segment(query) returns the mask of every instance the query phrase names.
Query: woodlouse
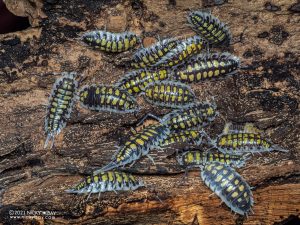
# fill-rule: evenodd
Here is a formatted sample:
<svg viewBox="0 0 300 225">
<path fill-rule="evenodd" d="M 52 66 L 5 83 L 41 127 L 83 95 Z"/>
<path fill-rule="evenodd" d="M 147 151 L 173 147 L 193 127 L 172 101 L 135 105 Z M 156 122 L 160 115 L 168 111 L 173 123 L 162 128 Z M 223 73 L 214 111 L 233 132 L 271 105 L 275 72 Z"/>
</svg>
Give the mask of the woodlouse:
<svg viewBox="0 0 300 225">
<path fill-rule="evenodd" d="M 73 188 L 65 191 L 68 193 L 85 194 L 89 194 L 88 199 L 91 193 L 99 193 L 98 197 L 99 199 L 102 192 L 115 191 L 113 192 L 122 191 L 135 190 L 139 188 L 144 186 L 142 179 L 138 179 L 132 175 L 128 173 L 115 171 L 108 171 L 106 172 L 102 172 L 96 175 L 89 176 L 84 179 L 77 185 Z"/>
<path fill-rule="evenodd" d="M 192 104 L 195 100 L 195 95 L 191 88 L 188 86 L 179 82 L 169 81 L 155 81 L 157 82 L 150 83 L 145 87 L 144 94 L 143 94 L 145 99 L 150 103 L 159 106 L 173 108 L 178 108 L 187 107 Z"/>
<path fill-rule="evenodd" d="M 199 11 L 193 11 L 195 12 L 191 12 L 188 16 L 188 21 L 191 26 L 196 33 L 197 33 L 206 40 L 209 44 L 214 45 L 229 45 L 231 40 L 231 35 L 229 30 L 227 26 L 217 18 L 210 13 L 211 12 Z"/>
<path fill-rule="evenodd" d="M 147 48 L 140 48 L 134 55 L 131 64 L 131 66 L 137 69 L 142 68 L 149 67 L 153 66 L 158 62 L 169 52 L 177 46 L 178 42 L 176 39 L 166 39 L 161 41 L 160 41 L 153 45 Z"/>
<path fill-rule="evenodd" d="M 199 55 L 190 59 L 184 64 L 174 68 L 174 74 L 172 78 L 178 81 L 192 83 L 206 80 L 219 77 L 223 77 L 225 75 L 236 73 L 239 66 L 239 60 L 237 57 L 230 54 L 226 52 L 219 54 L 220 53 L 207 54 Z"/>
<path fill-rule="evenodd" d="M 94 170 L 94 174 L 98 174 L 99 172 L 111 170 L 118 167 L 124 166 L 130 163 L 134 162 L 140 158 L 145 155 L 149 157 L 150 160 L 154 163 L 153 159 L 148 155 L 149 151 L 159 147 L 159 144 L 166 138 L 167 138 L 170 132 L 169 128 L 165 125 L 161 123 L 157 124 L 151 125 L 136 133 L 131 136 L 128 141 L 125 142 L 124 146 L 120 147 L 116 153 L 112 158 L 111 162 L 102 168 L 95 171 Z"/>
<path fill-rule="evenodd" d="M 226 154 L 215 152 L 205 152 L 201 150 L 194 150 L 190 151 L 186 151 L 177 155 L 177 162 L 182 166 L 187 169 L 195 167 L 201 167 L 208 163 L 217 161 L 218 162 L 226 164 L 235 167 L 239 168 L 245 165 L 245 163 L 248 158 L 245 156 Z"/>
<path fill-rule="evenodd" d="M 198 54 L 205 48 L 205 44 L 203 39 L 198 36 L 194 36 L 182 41 L 173 49 L 164 56 L 162 57 L 160 61 L 159 61 L 153 66 L 168 67 L 172 67 L 179 64 L 184 63 L 184 61 L 193 56 Z"/>
<path fill-rule="evenodd" d="M 115 85 L 126 90 L 131 94 L 136 94 L 142 92 L 148 84 L 153 82 L 155 81 L 168 79 L 170 75 L 170 71 L 166 69 L 156 68 L 158 69 L 142 69 L 131 71 L 123 76 Z"/>
<path fill-rule="evenodd" d="M 201 177 L 204 182 L 216 195 L 220 197 L 223 202 L 232 210 L 237 213 L 241 215 L 248 215 L 252 211 L 251 207 L 253 206 L 254 202 L 253 197 L 250 186 L 248 184 L 235 170 L 228 165 L 217 162 L 213 162 L 205 165 L 201 172 Z"/>
<path fill-rule="evenodd" d="M 79 98 L 78 96 L 80 102 L 83 107 L 95 111 L 105 111 L 119 113 L 131 113 L 139 111 L 139 107 L 136 101 L 127 91 L 117 87 L 113 86 L 107 86 L 99 84 L 100 85 L 94 84 L 88 85 L 82 87 L 79 92 Z"/>
<path fill-rule="evenodd" d="M 137 44 L 141 41 L 140 40 L 139 37 L 135 34 L 131 32 L 118 33 L 114 33 L 106 31 L 97 30 L 95 31 L 91 31 L 84 34 L 83 33 L 82 39 L 84 42 L 93 47 L 101 50 L 107 52 L 124 52 L 132 48 Z"/>
<path fill-rule="evenodd" d="M 66 121 L 70 116 L 72 111 L 77 90 L 79 84 L 76 80 L 77 76 L 77 73 L 73 72 L 68 73 L 64 72 L 61 77 L 58 78 L 54 84 L 52 90 L 49 100 L 45 121 L 45 132 L 47 136 L 45 143 L 44 148 L 46 148 L 50 139 L 52 139 L 51 149 L 54 144 L 54 137 L 61 132 L 61 131 L 66 125 Z"/>
<path fill-rule="evenodd" d="M 206 102 L 196 102 L 191 105 L 187 108 L 179 109 L 165 115 L 162 120 L 169 126 L 171 131 L 190 130 L 188 129 L 196 128 L 200 129 L 206 126 L 211 123 L 215 119 L 218 114 L 216 110 L 216 105 L 212 103 Z"/>
</svg>

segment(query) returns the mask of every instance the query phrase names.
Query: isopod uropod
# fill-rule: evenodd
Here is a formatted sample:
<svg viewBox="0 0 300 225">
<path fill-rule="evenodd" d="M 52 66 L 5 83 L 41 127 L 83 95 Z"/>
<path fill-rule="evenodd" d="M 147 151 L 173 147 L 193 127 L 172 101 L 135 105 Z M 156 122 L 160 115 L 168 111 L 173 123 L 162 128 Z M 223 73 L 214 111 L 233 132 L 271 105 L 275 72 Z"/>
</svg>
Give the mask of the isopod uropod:
<svg viewBox="0 0 300 225">
<path fill-rule="evenodd" d="M 101 50 L 107 52 L 123 52 L 128 50 L 132 48 L 137 44 L 140 42 L 139 37 L 135 34 L 131 32 L 117 33 L 112 33 L 112 32 L 96 30 L 97 31 L 93 31 L 87 32 L 82 36 L 82 40 L 89 45 L 93 47 Z"/>
<path fill-rule="evenodd" d="M 79 100 L 82 106 L 85 108 L 96 111 L 104 111 L 120 113 L 130 113 L 139 111 L 139 107 L 136 101 L 127 91 L 117 87 L 113 86 L 109 86 L 92 84 L 93 85 L 87 85 L 82 87 L 79 91 Z"/>
<path fill-rule="evenodd" d="M 54 143 L 54 137 L 60 133 L 62 129 L 66 126 L 66 121 L 70 116 L 72 111 L 77 90 L 79 84 L 76 80 L 77 77 L 77 73 L 73 72 L 68 73 L 64 72 L 61 77 L 57 79 L 53 86 L 51 94 L 49 100 L 45 122 L 45 132 L 47 136 L 45 143 L 44 148 L 46 148 L 50 139 L 52 139 L 52 143 L 51 148 L 53 147 Z"/>
<path fill-rule="evenodd" d="M 241 215 L 248 215 L 248 213 L 252 211 L 251 207 L 253 206 L 254 202 L 253 197 L 250 186 L 248 184 L 235 170 L 228 165 L 218 162 L 213 162 L 211 163 L 207 163 L 204 167 L 201 172 L 201 177 L 204 182 L 216 195 L 220 197 L 223 202 L 232 210 L 237 213 Z"/>
<path fill-rule="evenodd" d="M 191 26 L 196 33 L 197 33 L 202 37 L 210 44 L 215 45 L 219 45 L 223 44 L 225 45 L 229 45 L 231 40 L 231 35 L 229 30 L 225 24 L 223 23 L 217 18 L 210 13 L 209 12 L 201 11 L 193 11 L 195 12 L 191 12 L 188 16 L 188 21 Z"/>
</svg>

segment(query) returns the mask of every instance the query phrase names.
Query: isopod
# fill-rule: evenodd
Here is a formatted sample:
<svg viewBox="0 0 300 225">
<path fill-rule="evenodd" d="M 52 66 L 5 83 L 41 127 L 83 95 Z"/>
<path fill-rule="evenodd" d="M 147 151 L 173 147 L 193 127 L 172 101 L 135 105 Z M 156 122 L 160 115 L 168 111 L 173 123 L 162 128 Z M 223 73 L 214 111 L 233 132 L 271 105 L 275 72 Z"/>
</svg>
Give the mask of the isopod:
<svg viewBox="0 0 300 225">
<path fill-rule="evenodd" d="M 79 184 L 74 187 L 65 191 L 68 193 L 85 194 L 89 194 L 88 197 L 93 193 L 99 193 L 98 197 L 100 198 L 100 194 L 103 192 L 115 191 L 113 192 L 122 191 L 135 190 L 139 188 L 144 186 L 143 179 L 138 179 L 131 174 L 123 172 L 113 171 L 105 171 L 107 172 L 102 172 L 96 175 L 89 176 L 82 180 Z"/>
<path fill-rule="evenodd" d="M 54 137 L 60 133 L 62 129 L 66 126 L 66 122 L 68 118 L 70 118 L 74 103 L 78 86 L 78 81 L 76 81 L 77 73 L 73 72 L 68 73 L 64 72 L 61 77 L 57 79 L 53 86 L 51 94 L 49 100 L 45 121 L 45 132 L 47 136 L 45 143 L 44 148 L 46 148 L 48 144 L 50 139 L 52 139 L 51 149 L 54 144 Z"/>
<path fill-rule="evenodd" d="M 186 108 L 175 110 L 170 113 L 165 115 L 162 119 L 169 127 L 172 132 L 177 132 L 181 130 L 187 130 L 191 129 L 196 128 L 200 129 L 208 125 L 213 121 L 214 121 L 218 113 L 216 109 L 216 105 L 212 103 L 206 102 L 196 102 L 191 105 L 187 108 Z"/>
<path fill-rule="evenodd" d="M 87 85 L 82 87 L 79 91 L 79 97 L 78 97 L 82 107 L 95 111 L 105 111 L 119 113 L 131 113 L 139 111 L 139 107 L 136 101 L 127 91 L 117 87 L 113 86 L 107 86 L 99 84 L 93 84 L 91 85 Z"/>
<path fill-rule="evenodd" d="M 152 104 L 163 107 L 176 108 L 182 108 L 190 106 L 195 100 L 195 95 L 191 88 L 188 86 L 179 82 L 169 81 L 155 81 L 157 82 L 150 83 L 146 86 L 144 92 L 144 96 L 145 100 Z"/>
<path fill-rule="evenodd" d="M 252 211 L 251 207 L 252 207 L 254 203 L 253 196 L 251 189 L 247 182 L 232 168 L 228 165 L 218 162 L 213 162 L 205 165 L 201 172 L 201 177 L 204 182 L 216 195 L 220 197 L 223 202 L 233 211 L 241 215 L 248 215 Z"/>
<path fill-rule="evenodd" d="M 217 18 L 210 13 L 209 12 L 201 11 L 193 11 L 195 12 L 191 12 L 188 16 L 188 21 L 192 28 L 197 33 L 206 40 L 209 44 L 214 45 L 220 45 L 222 44 L 227 46 L 230 44 L 231 40 L 231 35 L 229 30 L 227 26 Z"/>
<path fill-rule="evenodd" d="M 169 127 L 161 123 L 158 124 L 151 125 L 136 133 L 131 136 L 128 141 L 125 142 L 124 146 L 120 147 L 116 153 L 112 158 L 111 162 L 102 168 L 95 171 L 94 170 L 94 174 L 98 174 L 99 172 L 111 170 L 118 167 L 124 166 L 130 163 L 134 162 L 140 158 L 145 155 L 149 157 L 152 162 L 154 163 L 153 159 L 148 154 L 152 149 L 159 148 L 159 144 L 166 138 L 167 138 L 170 132 Z"/>
<path fill-rule="evenodd" d="M 197 167 L 201 167 L 208 163 L 217 161 L 218 162 L 222 163 L 235 167 L 239 168 L 245 165 L 245 163 L 248 158 L 249 157 L 237 155 L 226 154 L 215 152 L 205 152 L 201 150 L 193 150 L 191 151 L 186 151 L 177 155 L 177 162 L 182 166 L 187 169 Z"/>
<path fill-rule="evenodd" d="M 216 148 L 221 152 L 224 153 L 240 155 L 247 153 L 260 153 L 273 151 L 275 150 L 284 152 L 288 152 L 288 150 L 284 149 L 268 140 L 261 135 L 261 134 L 256 132 L 254 128 L 248 125 L 242 127 L 242 129 L 233 130 L 230 128 L 225 132 L 221 133 L 216 139 L 211 139 L 204 131 L 204 136 L 206 136 L 210 144 Z M 225 125 L 226 130 L 227 129 Z"/>
<path fill-rule="evenodd" d="M 161 60 L 164 56 L 178 45 L 178 41 L 175 39 L 167 39 L 160 41 L 147 48 L 140 48 L 134 55 L 131 64 L 131 66 L 137 69 L 142 68 L 150 67 L 154 65 Z"/>
<path fill-rule="evenodd" d="M 182 143 L 199 145 L 201 144 L 202 134 L 202 132 L 197 130 L 186 130 L 176 133 L 170 133 L 168 137 L 160 144 L 160 147 L 164 147 L 169 145 Z"/>
<path fill-rule="evenodd" d="M 186 82 L 190 83 L 197 82 L 219 77 L 223 77 L 225 75 L 236 73 L 239 66 L 239 60 L 237 57 L 230 54 L 226 52 L 223 53 L 203 54 L 192 58 L 184 64 L 174 68 L 174 74 L 173 79 L 182 82 Z"/>
<path fill-rule="evenodd" d="M 156 69 L 142 69 L 131 71 L 123 76 L 116 84 L 116 86 L 117 86 L 128 91 L 128 93 L 133 94 L 137 94 L 143 91 L 148 84 L 153 82 L 155 81 L 168 79 L 170 75 L 170 71 L 163 69 L 158 68 Z"/>
<path fill-rule="evenodd" d="M 141 42 L 140 41 L 139 37 L 135 34 L 131 32 L 115 33 L 110 32 L 106 31 L 96 30 L 94 31 L 87 32 L 82 36 L 82 40 L 89 45 L 93 47 L 101 50 L 107 52 L 114 52 L 112 53 L 119 52 L 123 52 L 127 51 L 132 48 L 137 44 Z"/>
<path fill-rule="evenodd" d="M 163 56 L 161 60 L 157 62 L 154 66 L 165 67 L 172 67 L 183 63 L 189 58 L 200 53 L 205 47 L 205 44 L 203 39 L 198 36 L 194 36 L 182 41 L 173 49 L 164 56 Z"/>
</svg>

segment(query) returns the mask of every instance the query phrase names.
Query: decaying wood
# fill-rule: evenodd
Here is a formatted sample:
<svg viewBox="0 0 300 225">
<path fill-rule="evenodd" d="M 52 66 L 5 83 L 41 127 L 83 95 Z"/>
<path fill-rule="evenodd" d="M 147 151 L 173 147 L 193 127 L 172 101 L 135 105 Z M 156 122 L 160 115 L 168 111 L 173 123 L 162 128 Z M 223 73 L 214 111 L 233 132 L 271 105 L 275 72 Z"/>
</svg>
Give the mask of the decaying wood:
<svg viewBox="0 0 300 225">
<path fill-rule="evenodd" d="M 44 224 L 198 224 L 272 224 L 286 220 L 289 216 L 299 216 L 300 205 L 299 130 L 299 46 L 299 2 L 286 0 L 262 1 L 196 1 L 192 0 L 160 1 L 94 1 L 43 1 L 33 0 L 7 1 L 8 8 L 19 15 L 29 16 L 32 27 L 26 30 L 0 36 L 0 178 L 1 198 L 0 222 L 7 224 L 28 224 L 33 221 L 28 219 L 19 220 L 9 218 L 10 210 L 57 211 L 56 217 L 50 220 L 38 218 L 35 223 Z M 229 25 L 235 43 L 226 50 L 240 57 L 243 68 L 238 75 L 215 81 L 201 83 L 192 86 L 201 101 L 214 95 L 221 115 L 207 130 L 213 137 L 221 131 L 225 120 L 236 122 L 254 122 L 274 142 L 290 150 L 287 154 L 277 152 L 255 156 L 239 171 L 254 189 L 254 214 L 246 218 L 235 215 L 215 196 L 210 196 L 211 192 L 200 180 L 198 171 L 190 172 L 188 182 L 182 183 L 184 171 L 177 166 L 171 151 L 167 155 L 154 151 L 153 156 L 157 164 L 153 167 L 147 158 L 140 161 L 130 170 L 145 180 L 148 187 L 131 193 L 104 193 L 99 201 L 95 195 L 86 203 L 83 198 L 65 193 L 64 190 L 75 184 L 85 175 L 90 174 L 92 170 L 109 162 L 117 144 L 125 140 L 130 131 L 148 111 L 161 116 L 168 111 L 153 107 L 138 98 L 143 110 L 136 115 L 121 115 L 102 113 L 92 113 L 77 106 L 67 126 L 56 139 L 55 150 L 43 149 L 45 137 L 43 127 L 46 106 L 51 87 L 56 77 L 52 72 L 75 71 L 86 75 L 85 84 L 96 82 L 112 84 L 122 76 L 125 69 L 115 56 L 95 51 L 83 45 L 76 39 L 81 32 L 104 27 L 112 31 L 124 31 L 128 29 L 146 37 L 142 43 L 149 45 L 157 37 L 184 37 L 193 35 L 193 31 L 187 26 L 185 17 L 189 11 L 210 6 L 214 14 Z M 225 3 L 217 6 L 214 2 Z M 26 8 L 21 10 L 19 4 Z"/>
</svg>

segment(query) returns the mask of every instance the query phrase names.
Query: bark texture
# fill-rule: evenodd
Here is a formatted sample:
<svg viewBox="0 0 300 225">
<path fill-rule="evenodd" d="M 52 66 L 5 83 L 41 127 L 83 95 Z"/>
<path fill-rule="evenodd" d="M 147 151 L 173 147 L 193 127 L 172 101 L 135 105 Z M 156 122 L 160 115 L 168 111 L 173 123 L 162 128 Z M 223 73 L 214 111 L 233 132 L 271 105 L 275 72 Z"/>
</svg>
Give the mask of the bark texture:
<svg viewBox="0 0 300 225">
<path fill-rule="evenodd" d="M 281 0 L 266 1 L 262 0 L 221 1 L 205 0 L 116 1 L 78 0 L 71 1 L 39 0 L 5 0 L 7 8 L 17 15 L 29 17 L 32 27 L 26 30 L 0 35 L 0 180 L 1 196 L 0 221 L 4 224 L 197 224 L 205 225 L 216 224 L 242 224 L 246 225 L 269 224 L 283 224 L 287 220 L 297 221 L 300 208 L 300 176 L 299 155 L 300 151 L 299 94 L 300 85 L 299 66 L 300 45 L 299 30 L 299 1 Z M 157 165 L 153 167 L 147 158 L 140 160 L 131 171 L 144 178 L 149 187 L 131 193 L 102 194 L 100 201 L 94 195 L 87 203 L 77 196 L 66 194 L 64 190 L 75 184 L 85 175 L 108 162 L 115 149 L 114 145 L 126 138 L 132 126 L 134 127 L 141 117 L 149 111 L 160 116 L 168 111 L 149 106 L 142 98 L 137 99 L 143 108 L 138 115 L 120 115 L 105 113 L 92 113 L 77 106 L 67 126 L 56 139 L 55 150 L 43 149 L 45 138 L 43 124 L 49 94 L 56 77 L 52 72 L 75 71 L 87 75 L 84 84 L 95 82 L 112 84 L 124 74 L 125 69 L 119 61 L 120 57 L 95 51 L 81 44 L 76 38 L 82 32 L 96 28 L 119 32 L 130 30 L 146 37 L 143 41 L 146 46 L 152 43 L 158 37 L 186 37 L 194 34 L 187 25 L 186 16 L 189 10 L 208 8 L 217 16 L 229 25 L 235 43 L 226 50 L 240 57 L 244 69 L 234 76 L 219 80 L 200 83 L 192 86 L 200 101 L 213 96 L 224 120 L 236 122 L 252 122 L 266 133 L 271 140 L 290 151 L 286 153 L 273 152 L 269 154 L 256 155 L 239 171 L 253 188 L 255 214 L 245 218 L 235 215 L 215 196 L 209 196 L 212 192 L 199 180 L 199 171 L 189 172 L 189 182 L 181 183 L 184 171 L 177 166 L 171 151 L 168 157 L 161 153 L 152 152 Z M 58 212 L 54 219 L 10 219 L 10 210 L 50 210 Z M 224 122 L 220 116 L 207 130 L 213 137 L 221 132 Z"/>
</svg>

